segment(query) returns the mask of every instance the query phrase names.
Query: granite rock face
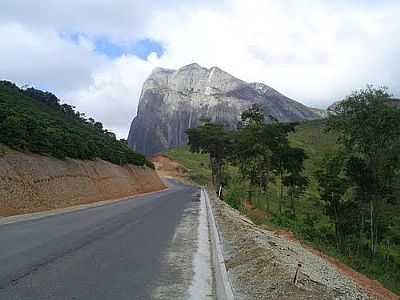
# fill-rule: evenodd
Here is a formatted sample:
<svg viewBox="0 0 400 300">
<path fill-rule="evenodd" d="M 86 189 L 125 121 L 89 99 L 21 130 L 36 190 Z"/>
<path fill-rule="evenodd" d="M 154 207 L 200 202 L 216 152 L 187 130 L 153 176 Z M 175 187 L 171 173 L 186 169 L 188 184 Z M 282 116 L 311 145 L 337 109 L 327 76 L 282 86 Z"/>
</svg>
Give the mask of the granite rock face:
<svg viewBox="0 0 400 300">
<path fill-rule="evenodd" d="M 324 117 L 324 112 L 303 105 L 281 94 L 272 88 L 262 83 L 247 83 L 234 77 L 217 67 L 204 68 L 197 64 L 191 64 L 175 70 L 155 68 L 143 86 L 138 108 L 138 112 L 132 123 L 128 138 L 128 143 L 131 148 L 138 152 L 149 155 L 187 143 L 186 130 L 200 125 L 202 119 L 207 118 L 214 122 L 221 123 L 230 128 L 236 128 L 241 112 L 246 109 L 254 103 L 258 103 L 265 109 L 266 113 L 283 122 L 298 121 L 313 119 Z"/>
</svg>

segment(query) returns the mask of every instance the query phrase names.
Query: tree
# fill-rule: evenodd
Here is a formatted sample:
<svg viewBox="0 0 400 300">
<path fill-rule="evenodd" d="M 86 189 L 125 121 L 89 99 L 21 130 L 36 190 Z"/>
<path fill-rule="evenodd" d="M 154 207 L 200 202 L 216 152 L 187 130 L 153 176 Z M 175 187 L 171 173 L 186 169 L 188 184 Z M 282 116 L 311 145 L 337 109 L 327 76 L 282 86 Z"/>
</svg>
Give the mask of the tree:
<svg viewBox="0 0 400 300">
<path fill-rule="evenodd" d="M 224 127 L 222 125 L 210 123 L 206 123 L 200 127 L 189 129 L 186 131 L 188 138 L 188 143 L 191 152 L 204 152 L 209 154 L 210 163 L 212 172 L 212 181 L 214 185 L 219 186 L 224 182 L 223 173 L 223 168 L 230 151 L 231 139 L 230 133 L 225 131 Z"/>
<path fill-rule="evenodd" d="M 261 169 L 265 168 L 269 163 L 269 158 L 265 157 L 269 154 L 269 150 L 259 137 L 264 125 L 264 113 L 261 107 L 256 104 L 254 104 L 249 108 L 241 113 L 241 120 L 238 124 L 238 131 L 235 135 L 235 140 L 234 145 L 235 149 L 231 158 L 232 161 L 239 166 L 240 172 L 244 178 L 248 179 L 249 181 L 248 197 L 250 202 L 252 200 L 253 188 L 254 184 L 261 183 L 260 173 L 269 172 Z M 265 182 L 263 186 L 267 186 Z"/>
<path fill-rule="evenodd" d="M 275 175 L 279 177 L 280 192 L 279 195 L 279 213 L 282 213 L 283 199 L 284 195 L 285 177 L 297 173 L 299 176 L 303 169 L 303 161 L 307 158 L 303 149 L 291 147 L 288 138 L 289 133 L 295 130 L 296 123 L 274 123 L 266 126 L 266 135 L 269 136 L 269 146 L 272 152 L 271 161 L 271 167 Z M 288 183 L 287 179 L 285 183 Z"/>
<path fill-rule="evenodd" d="M 304 169 L 304 160 L 308 158 L 303 149 L 299 148 L 292 147 L 288 147 L 286 152 L 287 158 L 286 170 L 287 176 L 283 177 L 282 184 L 288 188 L 288 192 L 290 200 L 290 205 L 292 212 L 293 217 L 296 218 L 296 209 L 295 200 L 299 198 L 305 191 L 308 185 L 308 178 L 302 174 Z"/>
<path fill-rule="evenodd" d="M 262 131 L 252 127 L 247 127 L 242 129 L 235 135 L 234 144 L 234 149 L 231 161 L 238 166 L 243 177 L 249 181 L 249 200 L 252 200 L 253 187 L 257 184 L 264 193 L 267 191 L 271 162 L 271 152 L 266 141 L 262 136 Z"/>
<path fill-rule="evenodd" d="M 369 86 L 364 90 L 355 92 L 337 105 L 328 119 L 327 126 L 327 131 L 334 131 L 338 137 L 338 141 L 352 158 L 349 162 L 348 173 L 362 195 L 362 199 L 369 204 L 370 242 L 370 249 L 373 256 L 376 252 L 380 237 L 379 236 L 379 221 L 380 207 L 393 196 L 393 183 L 400 166 L 399 162 L 400 124 L 400 110 L 391 104 L 390 96 L 385 88 L 375 88 Z M 365 180 L 364 174 L 368 176 L 369 180 Z"/>
<path fill-rule="evenodd" d="M 304 190 L 307 185 L 308 181 L 302 174 L 303 168 L 303 162 L 307 158 L 303 149 L 291 147 L 288 140 L 288 134 L 295 129 L 296 123 L 286 124 L 279 123 L 265 124 L 265 113 L 261 106 L 254 104 L 249 109 L 244 111 L 241 116 L 241 121 L 238 126 L 238 131 L 235 136 L 233 162 L 238 165 L 241 173 L 249 182 L 249 200 L 252 201 L 252 192 L 254 186 L 259 186 L 261 192 L 265 194 L 268 210 L 269 204 L 267 193 L 270 174 L 274 170 L 280 177 L 281 190 L 280 197 L 280 213 L 282 209 L 283 185 L 290 186 L 292 205 L 292 210 L 294 213 L 294 201 Z"/>
<path fill-rule="evenodd" d="M 269 203 L 267 193 L 269 179 L 271 168 L 271 159 L 272 153 L 269 146 L 271 139 L 265 123 L 265 113 L 262 107 L 254 103 L 250 108 L 242 112 L 241 116 L 241 120 L 238 125 L 238 131 L 234 136 L 234 150 L 230 160 L 238 166 L 243 177 L 249 181 L 248 197 L 250 201 L 252 200 L 253 190 L 253 186 L 258 186 L 261 192 L 265 194 L 268 206 L 269 208 Z"/>
<path fill-rule="evenodd" d="M 326 156 L 322 163 L 322 167 L 316 173 L 316 177 L 319 183 L 319 190 L 321 198 L 325 204 L 325 213 L 334 221 L 335 227 L 336 246 L 338 250 L 342 249 L 343 242 L 344 216 L 344 212 L 346 208 L 346 202 L 345 193 L 349 187 L 349 183 L 344 172 L 344 165 L 345 163 L 343 155 L 334 153 Z"/>
<path fill-rule="evenodd" d="M 59 99 L 53 94 L 30 88 L 23 90 L 9 82 L 0 81 L 0 142 L 18 150 L 24 150 L 39 153 L 46 153 L 61 159 L 68 157 L 80 159 L 91 159 L 100 158 L 117 164 L 130 163 L 137 165 L 145 165 L 152 167 L 151 163 L 145 160 L 144 156 L 136 153 L 129 149 L 127 144 L 116 140 L 115 134 L 103 129 L 103 125 L 91 118 L 87 121 L 84 115 L 75 111 L 73 106 L 66 104 L 61 105 Z"/>
<path fill-rule="evenodd" d="M 257 127 L 261 127 L 265 122 L 265 113 L 261 106 L 258 104 L 254 103 L 246 110 L 241 113 L 241 120 L 238 125 L 238 129 L 244 128 Z"/>
</svg>

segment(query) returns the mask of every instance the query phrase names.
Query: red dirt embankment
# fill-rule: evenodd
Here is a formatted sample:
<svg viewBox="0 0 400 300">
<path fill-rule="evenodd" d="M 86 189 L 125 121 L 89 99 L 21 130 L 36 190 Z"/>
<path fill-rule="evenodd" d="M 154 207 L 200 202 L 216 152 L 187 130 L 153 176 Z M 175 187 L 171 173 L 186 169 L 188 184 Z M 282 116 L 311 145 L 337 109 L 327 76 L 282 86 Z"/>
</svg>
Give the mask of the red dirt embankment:
<svg viewBox="0 0 400 300">
<path fill-rule="evenodd" d="M 102 160 L 86 161 L 71 159 L 62 160 L 46 156 L 11 151 L 0 156 L 0 217 L 66 207 L 70 206 L 120 198 L 148 192 L 158 191 L 166 187 L 153 169 L 131 165 L 119 166 Z"/>
<path fill-rule="evenodd" d="M 181 164 L 173 160 L 166 156 L 161 154 L 157 154 L 149 158 L 154 165 L 157 173 L 160 177 L 168 177 L 176 179 L 182 182 L 191 184 L 192 182 L 190 178 L 188 169 Z"/>
</svg>

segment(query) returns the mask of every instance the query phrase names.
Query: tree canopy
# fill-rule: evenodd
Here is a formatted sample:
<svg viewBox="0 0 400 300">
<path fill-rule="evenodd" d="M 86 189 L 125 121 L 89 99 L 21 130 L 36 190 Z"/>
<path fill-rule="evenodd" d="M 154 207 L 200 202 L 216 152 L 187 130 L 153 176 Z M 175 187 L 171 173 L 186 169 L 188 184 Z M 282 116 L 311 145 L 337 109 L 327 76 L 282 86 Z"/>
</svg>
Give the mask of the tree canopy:
<svg viewBox="0 0 400 300">
<path fill-rule="evenodd" d="M 241 113 L 241 120 L 238 124 L 237 131 L 226 131 L 222 125 L 208 122 L 197 128 L 187 130 L 189 144 L 191 152 L 205 152 L 209 154 L 213 178 L 213 183 L 219 185 L 228 181 L 224 176 L 223 167 L 228 162 L 237 166 L 243 179 L 248 181 L 249 185 L 248 194 L 251 202 L 254 187 L 258 187 L 265 195 L 268 202 L 267 192 L 270 178 L 272 174 L 280 175 L 281 191 L 285 185 L 290 191 L 293 215 L 295 213 L 295 201 L 308 185 L 308 179 L 302 174 L 304 161 L 307 157 L 303 149 L 290 146 L 287 135 L 294 130 L 296 123 L 287 124 L 275 122 L 271 124 L 266 123 L 265 113 L 260 105 L 254 104 Z M 281 202 L 283 197 L 281 192 Z"/>
<path fill-rule="evenodd" d="M 102 124 L 91 118 L 87 119 L 84 114 L 77 111 L 71 106 L 67 104 L 60 104 L 60 100 L 53 94 L 32 88 L 21 89 L 11 82 L 5 81 L 0 81 L 0 142 L 17 150 L 46 154 L 59 158 L 95 159 L 100 158 L 116 164 L 122 164 L 131 163 L 137 165 L 147 165 L 152 167 L 151 163 L 147 161 L 143 155 L 136 153 L 129 149 L 125 142 L 117 140 L 115 134 L 103 128 Z"/>
<path fill-rule="evenodd" d="M 327 130 L 335 132 L 344 154 L 340 163 L 336 162 L 335 169 L 342 165 L 342 169 L 332 172 L 332 168 L 329 164 L 325 165 L 325 178 L 318 176 L 321 187 L 327 192 L 333 189 L 328 187 L 339 183 L 339 174 L 345 174 L 353 193 L 347 199 L 357 206 L 360 217 L 368 216 L 369 229 L 358 223 L 361 231 L 369 231 L 369 244 L 371 252 L 374 256 L 378 246 L 383 237 L 382 207 L 387 203 L 397 201 L 397 185 L 400 168 L 400 109 L 393 105 L 389 94 L 385 88 L 374 88 L 369 85 L 366 89 L 355 92 L 337 105 L 328 119 Z M 339 199 L 339 194 L 332 191 L 335 197 Z M 326 173 L 330 173 L 329 177 Z"/>
<path fill-rule="evenodd" d="M 207 122 L 205 124 L 197 128 L 188 129 L 186 132 L 188 137 L 188 143 L 192 152 L 204 152 L 209 153 L 211 166 L 213 183 L 219 186 L 223 181 L 223 168 L 230 152 L 231 141 L 231 137 L 229 133 L 225 131 L 224 126 Z"/>
</svg>

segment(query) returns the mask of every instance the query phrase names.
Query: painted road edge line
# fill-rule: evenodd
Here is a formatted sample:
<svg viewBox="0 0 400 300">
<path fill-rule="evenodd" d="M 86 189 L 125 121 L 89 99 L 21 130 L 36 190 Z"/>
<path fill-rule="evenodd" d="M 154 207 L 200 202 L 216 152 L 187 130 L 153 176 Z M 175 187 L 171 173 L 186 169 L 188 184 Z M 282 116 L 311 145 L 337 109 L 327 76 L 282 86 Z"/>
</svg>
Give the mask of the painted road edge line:
<svg viewBox="0 0 400 300">
<path fill-rule="evenodd" d="M 212 258 L 214 266 L 217 300 L 234 300 L 233 292 L 232 289 L 227 272 L 223 255 L 220 236 L 213 213 L 209 197 L 207 191 L 203 188 L 201 188 L 202 194 L 206 201 L 209 222 L 211 235 L 212 251 Z"/>
</svg>

